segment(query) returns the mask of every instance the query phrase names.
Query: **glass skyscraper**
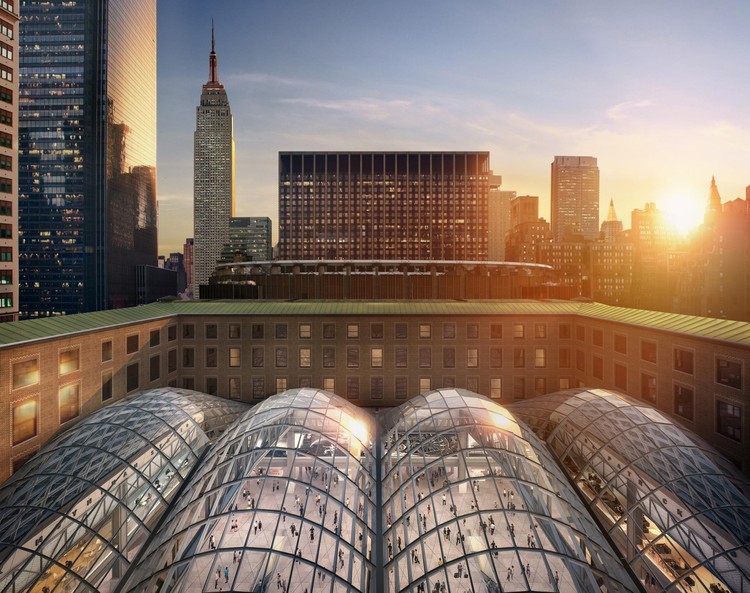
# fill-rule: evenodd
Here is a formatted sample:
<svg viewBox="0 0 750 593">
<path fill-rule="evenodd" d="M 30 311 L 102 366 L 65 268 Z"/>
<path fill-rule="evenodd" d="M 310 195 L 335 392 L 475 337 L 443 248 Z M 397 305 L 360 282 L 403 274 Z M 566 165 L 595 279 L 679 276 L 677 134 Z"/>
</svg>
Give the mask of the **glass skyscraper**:
<svg viewBox="0 0 750 593">
<path fill-rule="evenodd" d="M 40 317 L 135 305 L 135 267 L 139 264 L 157 265 L 157 242 L 155 178 L 156 148 L 156 0 L 25 0 L 21 5 L 19 140 L 19 201 L 20 307 L 22 317 Z"/>
<path fill-rule="evenodd" d="M 554 242 L 569 241 L 579 237 L 588 240 L 595 240 L 599 233 L 599 170 L 596 157 L 580 156 L 555 156 L 551 169 L 551 226 Z"/>
</svg>

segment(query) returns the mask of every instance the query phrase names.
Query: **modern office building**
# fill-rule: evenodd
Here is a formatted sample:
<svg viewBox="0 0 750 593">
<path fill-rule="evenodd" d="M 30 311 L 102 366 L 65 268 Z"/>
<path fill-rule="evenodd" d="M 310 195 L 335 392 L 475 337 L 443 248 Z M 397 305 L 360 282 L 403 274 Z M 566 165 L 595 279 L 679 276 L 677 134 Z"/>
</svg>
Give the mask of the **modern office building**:
<svg viewBox="0 0 750 593">
<path fill-rule="evenodd" d="M 596 158 L 585 156 L 555 156 L 551 166 L 551 225 L 554 241 L 558 242 L 578 239 L 595 240 L 599 233 L 599 170 Z"/>
<path fill-rule="evenodd" d="M 192 295 L 193 280 L 194 274 L 194 238 L 186 238 L 183 251 L 186 280 L 186 289 L 189 294 Z"/>
<path fill-rule="evenodd" d="M 19 71 L 18 62 L 18 11 L 15 1 L 0 2 L 0 322 L 13 321 L 18 318 L 19 304 L 18 210 L 18 105 L 19 101 L 18 88 Z"/>
<path fill-rule="evenodd" d="M 489 152 L 429 152 L 423 153 L 389 152 L 371 153 L 281 152 L 279 156 L 279 258 L 285 260 L 297 259 L 414 260 L 453 260 L 482 261 L 488 259 L 488 198 L 490 170 Z"/>
<path fill-rule="evenodd" d="M 211 51 L 209 57 L 209 79 L 203 86 L 199 105 L 196 110 L 196 129 L 194 136 L 194 262 L 192 289 L 194 297 L 199 298 L 199 286 L 207 283 L 221 257 L 223 246 L 228 243 L 230 220 L 234 215 L 235 168 L 234 155 L 233 120 L 226 90 L 219 80 L 217 58 L 214 45 L 214 35 L 212 26 Z"/>
<path fill-rule="evenodd" d="M 28 0 L 23 3 L 20 22 L 19 185 L 20 316 L 43 317 L 135 305 L 136 265 L 157 265 L 157 244 L 155 176 L 156 153 L 156 0 L 84 0 L 76 2 Z"/>
<path fill-rule="evenodd" d="M 234 217 L 230 219 L 228 241 L 223 247 L 219 263 L 229 263 L 235 261 L 253 261 L 257 260 L 266 261 L 272 259 L 272 232 L 271 219 L 267 217 Z"/>
<path fill-rule="evenodd" d="M 490 178 L 490 184 L 488 196 L 488 260 L 493 261 L 506 261 L 505 247 L 506 236 L 512 226 L 510 218 L 511 202 L 516 196 L 516 191 L 501 191 L 501 177 L 493 175 Z"/>
</svg>

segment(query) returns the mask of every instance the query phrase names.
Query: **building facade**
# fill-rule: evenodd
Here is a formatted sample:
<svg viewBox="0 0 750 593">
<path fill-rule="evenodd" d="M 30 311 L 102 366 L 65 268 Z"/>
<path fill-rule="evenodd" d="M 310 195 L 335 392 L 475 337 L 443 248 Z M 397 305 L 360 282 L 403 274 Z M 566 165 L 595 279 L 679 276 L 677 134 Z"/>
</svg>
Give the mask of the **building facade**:
<svg viewBox="0 0 750 593">
<path fill-rule="evenodd" d="M 599 233 L 599 170 L 596 157 L 580 156 L 555 156 L 551 166 L 551 225 L 554 241 L 559 242 L 582 238 L 586 240 L 595 240 Z"/>
<path fill-rule="evenodd" d="M 364 153 L 282 152 L 279 156 L 279 259 L 444 260 L 484 261 L 488 256 L 488 199 L 490 168 L 488 152 Z"/>
<path fill-rule="evenodd" d="M 77 2 L 31 0 L 24 2 L 21 16 L 19 130 L 19 194 L 20 308 L 22 317 L 43 317 L 135 305 L 135 265 L 157 265 L 157 243 L 155 176 L 156 152 L 156 0 L 89 0 Z"/>
<path fill-rule="evenodd" d="M 272 259 L 272 228 L 271 219 L 267 217 L 231 217 L 229 225 L 229 234 L 228 241 L 223 247 L 219 262 L 226 263 L 237 261 L 253 261 L 257 260 L 266 261 Z"/>
<path fill-rule="evenodd" d="M 18 9 L 14 1 L 0 2 L 0 257 L 0 322 L 13 321 L 18 318 L 19 302 L 18 204 L 18 105 L 19 101 L 18 86 L 19 73 L 18 60 Z"/>
<path fill-rule="evenodd" d="M 221 257 L 222 248 L 228 242 L 230 220 L 234 213 L 234 180 L 235 176 L 233 120 L 226 90 L 219 81 L 217 59 L 212 28 L 212 44 L 209 60 L 209 79 L 203 86 L 199 105 L 196 110 L 196 129 L 194 136 L 194 263 L 192 286 L 194 298 L 199 296 L 199 286 L 207 283 Z"/>
<path fill-rule="evenodd" d="M 488 245 L 488 260 L 493 261 L 506 261 L 505 245 L 506 236 L 511 227 L 510 212 L 511 202 L 516 196 L 516 191 L 501 191 L 501 177 L 492 175 L 490 179 L 490 185 L 488 197 L 488 230 L 489 234 Z"/>
</svg>

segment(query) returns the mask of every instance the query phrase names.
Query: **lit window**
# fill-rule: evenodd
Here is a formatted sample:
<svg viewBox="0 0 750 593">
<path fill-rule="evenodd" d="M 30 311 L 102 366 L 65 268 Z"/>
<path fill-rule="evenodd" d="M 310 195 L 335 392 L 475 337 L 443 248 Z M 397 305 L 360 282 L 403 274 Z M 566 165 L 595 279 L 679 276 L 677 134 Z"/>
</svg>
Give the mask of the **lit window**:
<svg viewBox="0 0 750 593">
<path fill-rule="evenodd" d="M 498 377 L 493 377 L 490 381 L 490 392 L 491 398 L 496 399 L 502 399 L 502 378 Z"/>
<path fill-rule="evenodd" d="M 335 378 L 331 377 L 327 377 L 323 379 L 323 389 L 331 393 L 335 393 Z"/>
<path fill-rule="evenodd" d="M 419 327 L 419 335 L 420 339 L 427 339 L 431 338 L 431 325 L 429 324 L 420 324 Z"/>
<path fill-rule="evenodd" d="M 275 382 L 276 384 L 276 394 L 281 393 L 287 390 L 287 378 L 285 377 L 277 377 Z"/>
<path fill-rule="evenodd" d="M 516 339 L 523 339 L 525 336 L 525 328 L 524 324 L 513 324 L 513 338 Z"/>
<path fill-rule="evenodd" d="M 546 348 L 535 348 L 535 368 L 542 368 L 546 367 Z"/>
<path fill-rule="evenodd" d="M 36 436 L 38 431 L 38 400 L 36 398 L 13 402 L 12 407 L 13 445 L 16 445 Z"/>
<path fill-rule="evenodd" d="M 546 325 L 544 324 L 535 324 L 534 328 L 535 330 L 535 337 L 541 339 L 546 338 Z"/>
<path fill-rule="evenodd" d="M 479 364 L 479 349 L 471 347 L 467 349 L 467 368 L 478 368 Z"/>
<path fill-rule="evenodd" d="M 347 338 L 351 339 L 355 339 L 359 338 L 359 325 L 355 323 L 347 324 Z"/>
<path fill-rule="evenodd" d="M 78 383 L 63 386 L 59 390 L 59 405 L 60 423 L 62 424 L 80 416 L 80 387 Z"/>
<path fill-rule="evenodd" d="M 299 325 L 299 339 L 310 339 L 312 334 L 311 327 L 311 323 L 303 323 Z"/>
<path fill-rule="evenodd" d="M 431 382 L 429 377 L 421 377 L 419 380 L 419 392 L 422 393 L 429 391 L 431 388 Z"/>
<path fill-rule="evenodd" d="M 383 368 L 383 349 L 378 347 L 379 348 L 371 348 L 371 368 Z"/>
<path fill-rule="evenodd" d="M 299 353 L 299 368 L 311 368 L 311 348 L 300 348 Z"/>
<path fill-rule="evenodd" d="M 76 348 L 60 352 L 59 357 L 59 374 L 64 375 L 79 370 L 80 364 L 79 349 Z"/>
<path fill-rule="evenodd" d="M 238 347 L 229 347 L 229 367 L 240 367 L 241 361 L 241 349 Z"/>
</svg>

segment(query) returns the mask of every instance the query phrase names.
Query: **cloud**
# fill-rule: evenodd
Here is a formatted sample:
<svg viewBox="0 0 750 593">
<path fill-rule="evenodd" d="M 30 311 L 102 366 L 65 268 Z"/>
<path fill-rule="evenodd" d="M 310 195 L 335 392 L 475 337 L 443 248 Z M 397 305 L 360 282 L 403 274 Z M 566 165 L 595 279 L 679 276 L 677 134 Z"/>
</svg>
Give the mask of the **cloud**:
<svg viewBox="0 0 750 593">
<path fill-rule="evenodd" d="M 228 87 L 237 86 L 244 84 L 262 85 L 271 86 L 300 87 L 312 86 L 312 82 L 304 79 L 288 78 L 277 76 L 263 72 L 245 72 L 241 73 L 231 74 L 226 77 L 225 85 Z"/>
<path fill-rule="evenodd" d="M 607 109 L 606 113 L 608 118 L 614 120 L 623 120 L 632 110 L 651 106 L 653 102 L 649 100 L 641 100 L 639 101 L 625 101 L 617 104 Z"/>
<path fill-rule="evenodd" d="M 297 105 L 310 108 L 348 113 L 352 115 L 370 120 L 382 121 L 406 110 L 410 110 L 414 105 L 412 101 L 397 99 L 384 100 L 366 97 L 357 99 L 341 100 L 327 100 L 304 98 L 290 98 L 280 99 L 281 103 L 288 105 Z"/>
</svg>

